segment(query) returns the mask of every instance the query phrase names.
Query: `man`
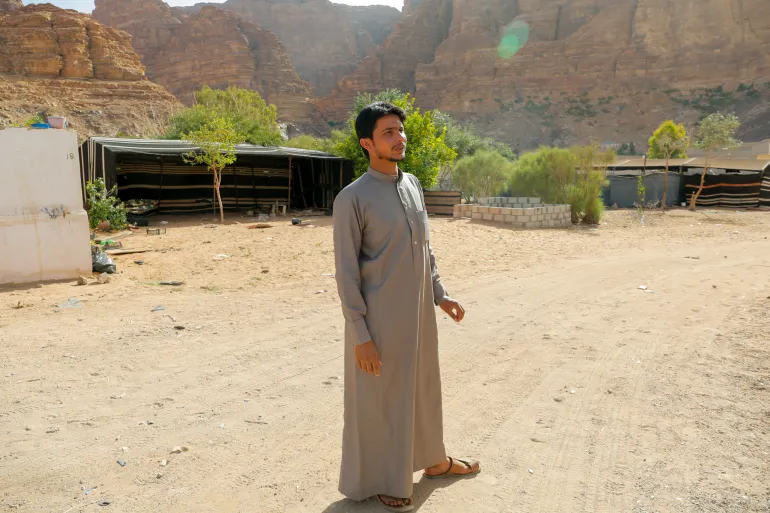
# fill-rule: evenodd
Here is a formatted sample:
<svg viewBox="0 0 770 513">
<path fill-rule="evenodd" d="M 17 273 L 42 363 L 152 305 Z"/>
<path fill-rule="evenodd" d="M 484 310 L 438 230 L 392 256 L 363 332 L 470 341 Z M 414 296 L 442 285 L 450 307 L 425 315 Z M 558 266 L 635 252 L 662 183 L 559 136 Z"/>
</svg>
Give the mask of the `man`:
<svg viewBox="0 0 770 513">
<path fill-rule="evenodd" d="M 412 510 L 413 472 L 423 468 L 427 478 L 462 477 L 479 472 L 479 462 L 447 457 L 443 442 L 442 405 L 438 353 L 437 326 L 434 305 L 438 306 L 457 322 L 463 321 L 463 306 L 449 297 L 439 277 L 429 241 L 428 219 L 421 187 L 416 177 L 402 172 L 396 164 L 405 158 L 407 140 L 404 130 L 405 115 L 402 109 L 382 101 L 366 106 L 356 119 L 355 127 L 360 144 L 371 162 L 367 173 L 340 192 L 334 203 L 334 237 L 337 283 L 345 321 L 345 404 L 342 461 L 339 490 L 349 498 L 359 501 L 374 496 L 385 509 L 399 512 Z"/>
</svg>

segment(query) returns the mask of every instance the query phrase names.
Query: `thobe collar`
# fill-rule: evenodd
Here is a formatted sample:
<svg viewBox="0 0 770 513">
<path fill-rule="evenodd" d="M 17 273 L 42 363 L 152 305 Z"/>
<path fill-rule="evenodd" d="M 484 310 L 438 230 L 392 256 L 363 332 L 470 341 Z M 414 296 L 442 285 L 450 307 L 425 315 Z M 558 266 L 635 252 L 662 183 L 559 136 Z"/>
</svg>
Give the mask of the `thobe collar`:
<svg viewBox="0 0 770 513">
<path fill-rule="evenodd" d="M 397 168 L 397 172 L 396 176 L 382 173 L 374 169 L 370 166 L 367 171 L 369 175 L 381 181 L 388 182 L 399 183 L 403 178 L 403 173 L 400 168 Z"/>
</svg>

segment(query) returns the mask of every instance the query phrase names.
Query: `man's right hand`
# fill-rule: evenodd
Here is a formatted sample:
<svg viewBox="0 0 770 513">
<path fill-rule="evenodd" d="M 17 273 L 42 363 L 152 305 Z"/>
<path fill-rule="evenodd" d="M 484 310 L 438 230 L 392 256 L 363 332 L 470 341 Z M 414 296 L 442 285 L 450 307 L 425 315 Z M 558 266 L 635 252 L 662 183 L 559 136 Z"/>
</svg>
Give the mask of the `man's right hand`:
<svg viewBox="0 0 770 513">
<path fill-rule="evenodd" d="M 379 359 L 378 351 L 373 341 L 369 341 L 355 346 L 355 357 L 358 368 L 365 372 L 379 376 L 382 363 Z"/>
</svg>

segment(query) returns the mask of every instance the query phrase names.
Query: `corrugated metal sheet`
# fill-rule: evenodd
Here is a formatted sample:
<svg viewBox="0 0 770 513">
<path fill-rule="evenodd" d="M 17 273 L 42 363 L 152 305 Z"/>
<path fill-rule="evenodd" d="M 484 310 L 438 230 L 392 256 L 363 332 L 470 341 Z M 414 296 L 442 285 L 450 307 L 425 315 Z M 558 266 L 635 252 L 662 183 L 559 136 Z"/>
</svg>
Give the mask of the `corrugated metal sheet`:
<svg viewBox="0 0 770 513">
<path fill-rule="evenodd" d="M 715 169 L 723 169 L 731 171 L 753 171 L 764 172 L 770 165 L 770 160 L 748 159 L 729 159 L 713 158 L 709 160 L 709 167 Z M 643 157 L 619 157 L 609 168 L 617 170 L 626 169 L 630 170 L 643 169 L 645 164 Z M 700 158 L 677 159 L 670 159 L 669 164 L 669 168 L 677 168 L 681 167 L 691 169 L 702 169 L 706 163 L 706 158 Z M 665 159 L 648 159 L 646 165 L 646 169 L 664 169 L 666 164 Z"/>
<path fill-rule="evenodd" d="M 93 137 L 88 140 L 100 150 L 103 148 L 114 153 L 125 153 L 155 155 L 180 155 L 198 149 L 196 146 L 180 140 L 132 139 Z M 345 160 L 340 157 L 319 151 L 281 147 L 266 147 L 247 144 L 240 144 L 235 147 L 237 155 L 247 155 L 268 156 L 309 158 L 329 160 Z"/>
</svg>

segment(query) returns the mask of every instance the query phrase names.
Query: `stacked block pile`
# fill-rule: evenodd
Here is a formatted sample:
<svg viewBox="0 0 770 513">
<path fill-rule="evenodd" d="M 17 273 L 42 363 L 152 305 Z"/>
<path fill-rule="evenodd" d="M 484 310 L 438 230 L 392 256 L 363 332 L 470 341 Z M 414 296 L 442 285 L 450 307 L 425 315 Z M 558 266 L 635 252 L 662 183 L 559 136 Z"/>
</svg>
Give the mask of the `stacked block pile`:
<svg viewBox="0 0 770 513">
<path fill-rule="evenodd" d="M 569 205 L 543 205 L 539 198 L 510 198 L 497 197 L 493 198 L 480 198 L 481 204 L 470 204 L 454 205 L 454 218 L 467 218 L 504 223 L 515 228 L 527 229 L 540 228 L 563 228 L 571 226 L 571 209 Z"/>
</svg>

